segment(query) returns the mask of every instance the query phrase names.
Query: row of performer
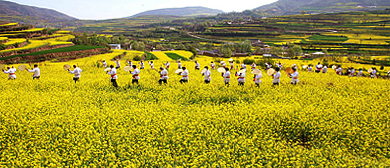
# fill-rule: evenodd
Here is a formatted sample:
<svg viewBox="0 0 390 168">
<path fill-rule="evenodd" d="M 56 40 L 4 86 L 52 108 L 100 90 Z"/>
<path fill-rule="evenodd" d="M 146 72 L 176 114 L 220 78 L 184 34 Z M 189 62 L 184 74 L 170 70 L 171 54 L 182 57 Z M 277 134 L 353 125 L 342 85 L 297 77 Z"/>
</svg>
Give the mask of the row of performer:
<svg viewBox="0 0 390 168">
<path fill-rule="evenodd" d="M 275 69 L 272 68 L 272 64 L 266 62 L 265 64 L 267 68 L 267 74 L 273 77 L 273 85 L 279 85 L 281 76 L 280 71 L 284 64 L 281 64 L 280 62 L 275 64 Z M 138 83 L 140 77 L 141 69 L 144 69 L 144 62 L 142 61 L 139 62 L 140 66 L 133 65 L 131 61 L 128 61 L 129 66 L 125 66 L 124 70 L 130 72 L 133 78 L 132 83 Z M 232 61 L 229 62 L 231 66 L 228 68 L 225 62 L 221 60 L 221 67 L 217 69 L 222 75 L 225 84 L 229 86 L 231 75 L 230 71 L 234 69 L 234 65 Z M 178 59 L 178 70 L 175 70 L 177 74 L 183 76 L 179 83 L 184 83 L 188 82 L 189 78 L 189 72 L 186 67 L 181 65 L 181 61 Z M 120 67 L 120 63 L 115 67 L 112 65 L 104 70 L 111 76 L 111 81 L 116 88 L 118 85 L 116 81 L 118 78 L 117 71 Z M 286 68 L 286 72 L 288 76 L 292 78 L 291 81 L 292 84 L 296 84 L 300 81 L 298 80 L 299 74 L 297 70 L 298 68 L 295 63 L 291 68 Z M 163 67 L 162 65 L 159 72 L 160 77 L 159 84 L 167 83 L 168 79 L 168 70 L 170 66 L 170 62 L 166 62 Z M 240 68 L 236 67 L 239 71 L 237 70 L 235 74 L 237 78 L 239 85 L 244 85 L 245 81 L 246 71 L 246 65 L 241 63 Z M 254 75 L 253 80 L 258 87 L 261 82 L 262 75 L 260 70 L 256 68 L 256 64 L 254 62 L 251 66 L 251 70 Z M 21 71 L 26 70 L 31 73 L 33 73 L 33 79 L 40 79 L 40 70 L 37 65 L 34 65 L 34 68 L 28 69 L 26 66 L 22 65 L 18 67 Z M 73 66 L 74 70 L 70 70 L 70 65 L 65 65 L 64 68 L 65 69 L 74 75 L 74 81 L 77 82 L 81 76 L 82 70 L 74 64 Z M 208 66 L 205 66 L 201 73 L 205 79 L 205 83 L 211 83 L 211 72 Z M 17 69 L 14 67 L 9 67 L 5 70 L 2 71 L 9 75 L 9 79 L 16 79 L 15 73 Z M 349 67 L 346 75 L 353 76 L 363 76 L 363 70 L 361 69 L 355 74 L 355 68 Z M 319 73 L 321 72 L 326 74 L 328 67 L 319 63 L 315 67 L 315 72 Z M 342 75 L 343 69 L 339 66 L 333 66 L 332 69 L 334 69 L 338 75 Z M 368 71 L 372 78 L 376 77 L 377 73 L 376 68 L 372 68 Z M 307 72 L 313 72 L 313 66 L 304 66 L 301 68 L 309 70 Z M 200 64 L 195 60 L 195 70 L 200 70 Z M 153 61 L 148 62 L 151 67 L 151 69 L 155 70 L 154 66 Z M 214 62 L 211 62 L 211 69 L 216 69 Z M 103 64 L 106 68 L 106 63 L 104 60 Z M 5 67 L 1 67 L 2 70 Z M 390 71 L 387 73 L 390 74 Z"/>
</svg>

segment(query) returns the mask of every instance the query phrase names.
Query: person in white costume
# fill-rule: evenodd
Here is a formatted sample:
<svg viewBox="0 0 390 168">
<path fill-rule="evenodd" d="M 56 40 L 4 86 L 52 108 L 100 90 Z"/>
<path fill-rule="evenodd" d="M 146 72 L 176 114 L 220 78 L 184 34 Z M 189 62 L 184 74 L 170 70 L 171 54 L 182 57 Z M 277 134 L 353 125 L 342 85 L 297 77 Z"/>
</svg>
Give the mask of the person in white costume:
<svg viewBox="0 0 390 168">
<path fill-rule="evenodd" d="M 26 69 L 29 71 L 27 72 L 33 73 L 33 79 L 39 79 L 40 77 L 40 69 L 39 69 L 37 64 L 35 64 L 33 69 L 29 70 L 31 69 Z"/>
<path fill-rule="evenodd" d="M 80 79 L 82 70 L 78 67 L 75 65 L 73 65 L 74 69 L 73 71 L 72 71 L 68 69 L 68 71 L 72 74 L 74 74 L 73 81 L 74 79 L 75 83 Z"/>
<path fill-rule="evenodd" d="M 114 87 L 118 87 L 117 81 L 116 81 L 118 78 L 117 73 L 117 69 L 113 67 L 115 66 L 111 65 L 110 67 L 111 69 L 112 70 L 106 73 L 111 76 L 110 78 L 112 83 Z"/>
<path fill-rule="evenodd" d="M 14 79 L 16 79 L 16 74 L 15 76 L 16 70 L 16 68 L 12 67 L 13 68 L 7 67 L 7 70 L 3 70 L 4 73 L 9 75 L 9 79 L 8 77 L 9 80 Z"/>
<path fill-rule="evenodd" d="M 273 85 L 279 85 L 280 83 L 280 78 L 281 76 L 279 67 L 276 67 L 275 70 L 276 72 L 273 76 Z"/>
<path fill-rule="evenodd" d="M 178 74 L 182 76 L 182 80 L 181 78 L 180 83 L 183 83 L 181 84 L 186 83 L 187 83 L 189 79 L 189 71 L 185 68 L 187 67 L 182 67 L 183 72 L 182 72 Z"/>
<path fill-rule="evenodd" d="M 133 72 L 129 71 L 132 75 L 133 79 L 132 80 L 132 84 L 136 83 L 137 85 L 139 82 L 140 76 L 139 78 L 140 71 L 136 66 L 136 65 L 131 66 L 133 67 L 134 71 Z"/>
<path fill-rule="evenodd" d="M 205 69 L 207 69 L 207 71 L 201 75 L 204 75 L 205 79 L 205 83 L 208 84 L 211 82 L 211 72 L 208 68 L 208 66 L 205 66 Z"/>
<path fill-rule="evenodd" d="M 229 70 L 229 68 L 225 68 L 226 72 L 224 73 L 222 73 L 222 77 L 223 75 L 225 85 L 228 85 L 229 87 L 230 83 L 230 78 L 231 74 Z"/>
<path fill-rule="evenodd" d="M 160 67 L 161 72 L 160 70 L 159 74 L 160 72 L 160 78 L 159 83 L 161 86 L 162 83 L 167 84 L 167 80 L 169 79 L 168 75 L 168 71 L 162 67 Z"/>
</svg>

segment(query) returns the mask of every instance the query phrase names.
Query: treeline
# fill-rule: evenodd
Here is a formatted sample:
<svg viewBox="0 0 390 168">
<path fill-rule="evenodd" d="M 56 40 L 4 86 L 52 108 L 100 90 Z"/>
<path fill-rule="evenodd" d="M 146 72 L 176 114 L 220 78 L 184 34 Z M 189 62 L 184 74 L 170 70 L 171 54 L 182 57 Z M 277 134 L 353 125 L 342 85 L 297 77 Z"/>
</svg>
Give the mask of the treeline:
<svg viewBox="0 0 390 168">
<path fill-rule="evenodd" d="M 124 45 L 126 44 L 126 40 L 124 36 L 123 35 L 111 37 L 102 36 L 94 33 L 94 34 L 83 33 L 83 34 L 74 33 L 75 38 L 71 40 L 75 45 L 85 45 L 100 46 L 104 46 L 108 48 L 110 48 L 112 47 L 108 44 L 119 44 Z"/>
</svg>

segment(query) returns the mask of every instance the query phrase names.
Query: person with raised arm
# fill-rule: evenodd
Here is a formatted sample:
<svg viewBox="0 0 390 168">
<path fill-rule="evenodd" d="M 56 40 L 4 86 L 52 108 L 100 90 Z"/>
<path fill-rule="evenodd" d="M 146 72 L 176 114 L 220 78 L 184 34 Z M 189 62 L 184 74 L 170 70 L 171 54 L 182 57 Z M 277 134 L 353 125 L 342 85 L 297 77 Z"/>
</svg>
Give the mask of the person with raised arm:
<svg viewBox="0 0 390 168">
<path fill-rule="evenodd" d="M 7 66 L 7 70 L 3 70 L 4 73 L 9 75 L 9 79 L 8 77 L 9 80 L 14 79 L 12 80 L 16 79 L 16 74 L 15 76 L 16 70 L 17 69 L 12 66 L 12 68 L 8 67 Z"/>
<path fill-rule="evenodd" d="M 27 72 L 33 73 L 33 79 L 39 79 L 40 77 L 40 69 L 39 69 L 37 64 L 35 64 L 33 69 L 29 70 L 31 69 L 26 69 L 29 71 Z"/>
<path fill-rule="evenodd" d="M 254 75 L 254 80 L 256 87 L 260 87 L 260 83 L 262 83 L 261 78 L 262 78 L 262 74 L 260 70 L 260 73 L 256 75 Z"/>
<path fill-rule="evenodd" d="M 243 86 L 245 83 L 245 78 L 246 74 L 245 73 L 245 69 L 243 68 L 241 68 L 239 72 L 236 72 L 236 76 L 238 76 L 238 84 L 239 86 Z"/>
<path fill-rule="evenodd" d="M 72 74 L 74 74 L 73 81 L 74 79 L 75 83 L 80 79 L 82 70 L 78 67 L 75 65 L 73 65 L 74 69 L 73 71 L 72 71 L 68 69 L 68 71 Z"/>
</svg>

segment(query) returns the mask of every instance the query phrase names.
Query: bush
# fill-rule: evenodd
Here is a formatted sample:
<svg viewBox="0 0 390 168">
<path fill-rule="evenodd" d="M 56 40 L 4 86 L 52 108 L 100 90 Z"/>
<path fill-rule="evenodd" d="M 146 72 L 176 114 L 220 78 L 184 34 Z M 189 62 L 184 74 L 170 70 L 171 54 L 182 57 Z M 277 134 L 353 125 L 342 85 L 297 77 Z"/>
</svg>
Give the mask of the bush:
<svg viewBox="0 0 390 168">
<path fill-rule="evenodd" d="M 142 57 L 140 56 L 135 56 L 133 59 L 133 61 L 141 61 L 142 59 Z"/>
<path fill-rule="evenodd" d="M 249 59 L 247 58 L 243 60 L 243 63 L 246 64 L 253 64 L 254 62 L 254 60 L 253 59 Z"/>
<path fill-rule="evenodd" d="M 265 64 L 265 63 L 269 63 L 273 65 L 273 66 L 275 65 L 275 61 L 273 59 L 269 58 L 264 58 L 260 59 L 255 61 L 257 62 L 255 62 L 258 67 L 259 65 L 262 69 L 266 69 L 267 68 Z"/>
</svg>

